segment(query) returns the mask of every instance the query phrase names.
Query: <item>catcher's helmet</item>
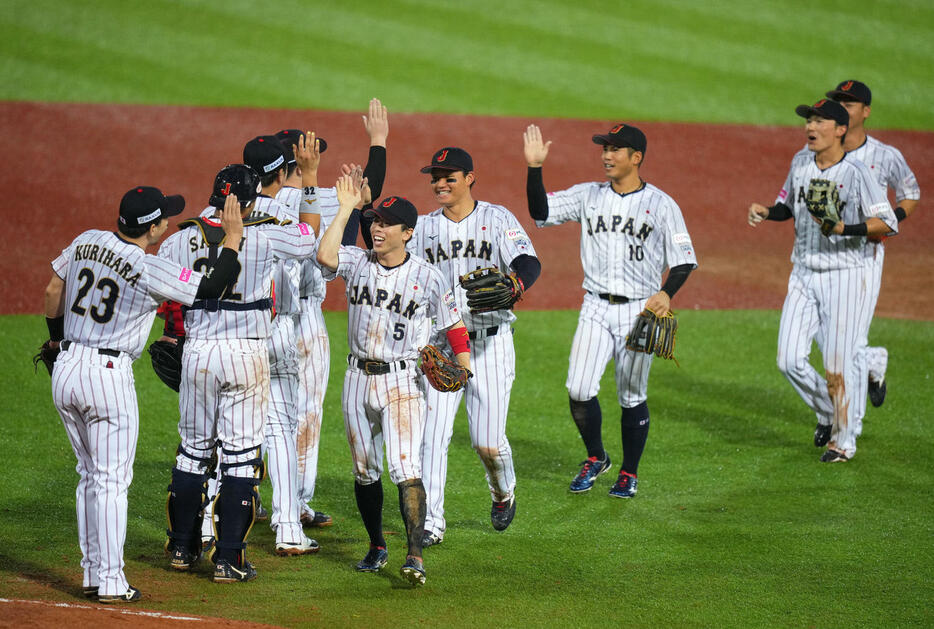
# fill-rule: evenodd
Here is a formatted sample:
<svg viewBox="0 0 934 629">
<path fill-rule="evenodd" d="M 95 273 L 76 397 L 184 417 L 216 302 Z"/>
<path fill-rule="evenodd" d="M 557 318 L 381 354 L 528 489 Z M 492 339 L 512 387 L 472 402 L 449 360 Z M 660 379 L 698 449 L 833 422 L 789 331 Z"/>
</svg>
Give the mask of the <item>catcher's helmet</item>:
<svg viewBox="0 0 934 629">
<path fill-rule="evenodd" d="M 236 195 L 241 207 L 245 207 L 254 201 L 262 190 L 260 178 L 254 169 L 244 164 L 232 164 L 223 168 L 217 175 L 215 179 L 212 195 L 208 204 L 221 210 L 224 206 L 226 198 L 230 193 Z"/>
</svg>

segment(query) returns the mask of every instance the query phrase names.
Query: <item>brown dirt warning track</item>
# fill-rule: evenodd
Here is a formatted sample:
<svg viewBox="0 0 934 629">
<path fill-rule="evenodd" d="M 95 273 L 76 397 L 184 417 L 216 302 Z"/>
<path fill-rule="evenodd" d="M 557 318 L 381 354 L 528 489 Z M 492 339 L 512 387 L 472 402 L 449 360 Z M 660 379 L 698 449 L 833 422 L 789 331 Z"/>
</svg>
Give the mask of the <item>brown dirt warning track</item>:
<svg viewBox="0 0 934 629">
<path fill-rule="evenodd" d="M 90 228 L 113 229 L 121 195 L 135 184 L 155 185 L 167 193 L 182 193 L 188 202 L 186 216 L 205 207 L 216 172 L 227 163 L 240 161 L 242 145 L 253 136 L 292 126 L 314 130 L 329 142 L 318 177 L 322 185 L 333 185 L 341 162 L 365 162 L 368 142 L 359 114 L 315 111 L 28 103 L 0 103 L 0 187 L 3 193 L 3 251 L 0 257 L 0 314 L 41 313 L 43 292 L 50 273 L 49 263 L 79 232 Z M 670 194 L 680 204 L 698 255 L 699 267 L 675 299 L 675 308 L 780 308 L 786 291 L 793 228 L 791 223 L 767 223 L 755 229 L 745 223 L 746 209 L 752 201 L 771 204 L 786 175 L 791 156 L 804 144 L 802 128 L 633 122 L 645 131 L 649 142 L 642 177 Z M 559 190 L 579 182 L 603 179 L 598 149 L 589 138 L 617 122 L 390 113 L 389 166 L 384 193 L 406 196 L 424 213 L 434 209 L 426 176 L 418 172 L 439 146 L 460 145 L 472 154 L 477 170 L 475 197 L 507 205 L 528 228 L 543 264 L 542 277 L 521 304 L 528 309 L 578 308 L 582 297 L 578 225 L 536 229 L 527 215 L 521 133 L 529 122 L 539 123 L 546 138 L 554 141 L 544 174 L 547 190 Z M 921 209 L 903 225 L 903 233 L 888 241 L 882 293 L 877 315 L 931 320 L 934 302 L 928 278 L 934 266 L 934 217 L 922 198 Z M 884 130 L 873 135 L 901 149 L 926 192 L 934 186 L 934 133 Z M 342 309 L 345 297 L 332 289 L 324 306 Z M 797 120 L 789 106 L 789 124 Z"/>
</svg>

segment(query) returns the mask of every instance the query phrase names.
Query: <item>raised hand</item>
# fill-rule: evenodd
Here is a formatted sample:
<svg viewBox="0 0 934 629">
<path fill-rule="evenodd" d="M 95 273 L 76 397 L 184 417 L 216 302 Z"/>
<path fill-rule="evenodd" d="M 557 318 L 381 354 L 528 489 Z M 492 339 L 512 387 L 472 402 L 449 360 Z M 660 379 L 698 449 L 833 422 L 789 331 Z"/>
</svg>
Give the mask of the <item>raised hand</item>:
<svg viewBox="0 0 934 629">
<path fill-rule="evenodd" d="M 368 115 L 362 115 L 365 128 L 371 142 L 371 146 L 381 146 L 385 147 L 389 131 L 388 112 L 386 108 L 377 98 L 372 98 L 369 104 Z"/>
<path fill-rule="evenodd" d="M 530 124 L 523 134 L 525 158 L 529 167 L 541 167 L 546 159 L 552 142 L 548 141 L 547 143 L 543 141 L 540 128 L 536 125 Z"/>
<path fill-rule="evenodd" d="M 336 187 L 337 197 L 341 212 L 345 212 L 351 210 L 359 204 L 362 197 L 362 195 L 359 187 L 355 185 L 352 175 L 343 175 L 336 181 Z"/>
<path fill-rule="evenodd" d="M 241 213 L 241 208 L 238 200 L 235 194 L 230 194 L 226 197 L 224 207 L 221 213 L 221 224 L 226 236 L 225 245 L 232 245 L 232 248 L 237 249 L 243 234 L 244 228 Z"/>
<path fill-rule="evenodd" d="M 320 156 L 319 144 L 314 132 L 309 131 L 299 137 L 299 141 L 297 145 L 293 145 L 293 151 L 298 165 L 301 169 L 304 177 L 306 173 L 316 173 L 320 162 Z"/>
</svg>

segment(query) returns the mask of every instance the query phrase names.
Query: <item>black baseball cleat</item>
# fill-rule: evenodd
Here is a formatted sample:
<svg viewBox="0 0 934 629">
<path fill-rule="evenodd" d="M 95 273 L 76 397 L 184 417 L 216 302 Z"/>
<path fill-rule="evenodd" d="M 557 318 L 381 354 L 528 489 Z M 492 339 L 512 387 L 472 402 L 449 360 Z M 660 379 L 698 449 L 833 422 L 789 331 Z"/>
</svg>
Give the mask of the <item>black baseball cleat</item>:
<svg viewBox="0 0 934 629">
<path fill-rule="evenodd" d="M 815 447 L 825 447 L 830 440 L 832 429 L 832 425 L 823 425 L 819 423 L 815 426 L 814 437 L 814 443 Z"/>
<path fill-rule="evenodd" d="M 98 593 L 99 587 L 97 586 L 83 586 L 82 592 L 84 597 L 89 599 L 93 599 L 98 597 Z"/>
<path fill-rule="evenodd" d="M 440 545 L 443 540 L 442 536 L 430 531 L 425 531 L 422 540 L 422 548 L 426 548 L 431 546 Z"/>
<path fill-rule="evenodd" d="M 420 586 L 424 584 L 426 580 L 426 575 L 422 559 L 415 557 L 408 557 L 400 570 L 400 574 L 414 586 Z"/>
<path fill-rule="evenodd" d="M 605 453 L 603 460 L 593 457 L 589 457 L 581 463 L 582 467 L 579 473 L 571 483 L 569 489 L 573 493 L 581 493 L 589 491 L 592 488 L 597 477 L 609 470 L 611 463 L 609 456 Z"/>
<path fill-rule="evenodd" d="M 491 509 L 491 522 L 494 529 L 498 531 L 503 531 L 510 525 L 514 518 L 516 510 L 516 500 L 514 495 L 509 501 L 493 501 Z"/>
<path fill-rule="evenodd" d="M 141 592 L 137 589 L 130 585 L 125 593 L 117 595 L 98 595 L 98 602 L 104 604 L 123 603 L 138 602 L 141 598 Z"/>
<path fill-rule="evenodd" d="M 609 491 L 609 496 L 620 498 L 631 498 L 636 495 L 638 484 L 637 476 L 621 470 L 618 476 L 618 479 L 614 485 Z"/>
<path fill-rule="evenodd" d="M 333 520 L 331 516 L 325 513 L 318 511 L 314 511 L 313 513 L 303 512 L 300 518 L 301 523 L 303 527 L 322 528 L 332 526 Z"/>
<path fill-rule="evenodd" d="M 256 578 L 257 572 L 249 562 L 244 561 L 242 567 L 236 567 L 229 560 L 221 559 L 216 562 L 213 578 L 214 583 L 226 583 L 245 582 Z"/>
<path fill-rule="evenodd" d="M 377 572 L 388 562 L 388 552 L 385 547 L 371 546 L 367 554 L 356 566 L 356 570 L 362 572 Z"/>
<path fill-rule="evenodd" d="M 884 402 L 887 390 L 887 385 L 885 380 L 877 382 L 870 378 L 868 385 L 868 394 L 871 402 L 874 407 L 880 407 Z"/>
<path fill-rule="evenodd" d="M 845 453 L 831 448 L 827 448 L 829 449 L 819 458 L 821 462 L 846 462 L 850 459 Z"/>
</svg>

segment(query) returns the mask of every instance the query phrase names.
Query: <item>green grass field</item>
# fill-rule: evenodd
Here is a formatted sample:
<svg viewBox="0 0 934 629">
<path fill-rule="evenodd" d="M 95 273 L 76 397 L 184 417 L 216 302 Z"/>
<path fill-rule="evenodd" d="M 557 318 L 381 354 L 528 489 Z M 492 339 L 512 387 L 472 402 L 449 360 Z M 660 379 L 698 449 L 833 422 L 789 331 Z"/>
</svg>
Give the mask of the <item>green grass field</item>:
<svg viewBox="0 0 934 629">
<path fill-rule="evenodd" d="M 327 393 L 317 501 L 336 523 L 316 536 L 323 550 L 311 558 L 275 558 L 274 536 L 265 524 L 254 528 L 249 555 L 261 574 L 250 586 L 215 586 L 205 568 L 193 576 L 171 573 L 162 554 L 165 492 L 177 440 L 177 396 L 156 380 L 146 358 L 137 362 L 137 386 L 143 405 L 126 552 L 128 577 L 146 593 L 146 609 L 229 617 L 283 625 L 388 626 L 709 626 L 930 626 L 934 619 L 931 485 L 934 430 L 930 425 L 933 323 L 878 320 L 871 338 L 886 343 L 894 359 L 889 366 L 890 396 L 883 407 L 869 411 L 856 458 L 846 465 L 821 465 L 811 441 L 814 419 L 774 366 L 778 312 L 683 311 L 677 352 L 681 365 L 656 360 L 648 390 L 653 420 L 636 499 L 625 501 L 607 497 L 613 474 L 603 476 L 590 494 L 572 495 L 566 489 L 584 454 L 568 412 L 564 380 L 576 312 L 522 312 L 516 331 L 518 366 L 508 431 L 518 467 L 518 516 L 506 533 L 495 533 L 489 525 L 489 495 L 461 413 L 452 443 L 447 498 L 448 531 L 443 545 L 426 550 L 427 587 L 410 590 L 397 574 L 405 553 L 394 489 L 387 481 L 385 519 L 391 558 L 380 576 L 355 574 L 351 566 L 366 550 L 366 537 L 354 504 L 349 456 L 340 413 L 340 387 L 332 384 Z M 73 455 L 51 401 L 47 374 L 33 374 L 27 358 L 46 333 L 40 316 L 0 318 L 7 340 L 1 352 L 9 383 L 0 397 L 6 419 L 0 426 L 0 438 L 8 447 L 7 488 L 0 500 L 0 526 L 5 542 L 0 558 L 0 592 L 12 599 L 36 594 L 35 582 L 51 586 L 54 600 L 74 601 L 81 583 L 72 487 L 76 484 Z M 601 394 L 605 444 L 617 463 L 620 450 L 615 386 L 608 372 Z M 332 383 L 341 381 L 346 347 L 345 313 L 327 313 L 332 342 Z M 267 480 L 261 490 L 267 501 L 271 491 Z"/>
<path fill-rule="evenodd" d="M 286 0 L 272 4 L 233 0 L 225 2 L 158 0 L 138 3 L 115 0 L 7 0 L 0 24 L 0 99 L 242 106 L 354 110 L 376 95 L 394 112 L 437 112 L 609 119 L 795 124 L 788 104 L 811 103 L 842 79 L 859 78 L 870 85 L 882 105 L 875 108 L 872 123 L 875 128 L 933 129 L 934 5 L 927 0 L 860 0 L 752 2 L 729 0 L 701 3 L 690 0 L 633 1 L 614 5 L 595 1 L 469 0 L 453 4 L 418 0 L 334 2 Z"/>
</svg>

